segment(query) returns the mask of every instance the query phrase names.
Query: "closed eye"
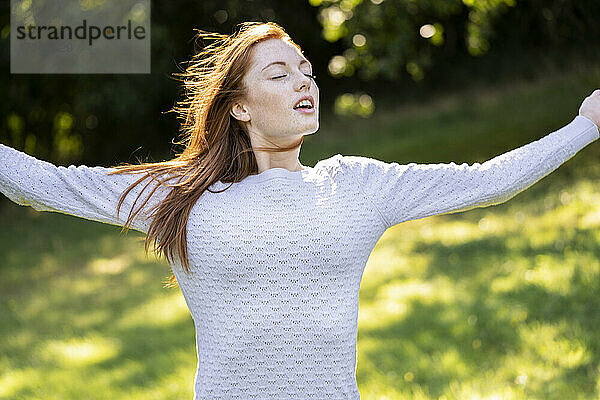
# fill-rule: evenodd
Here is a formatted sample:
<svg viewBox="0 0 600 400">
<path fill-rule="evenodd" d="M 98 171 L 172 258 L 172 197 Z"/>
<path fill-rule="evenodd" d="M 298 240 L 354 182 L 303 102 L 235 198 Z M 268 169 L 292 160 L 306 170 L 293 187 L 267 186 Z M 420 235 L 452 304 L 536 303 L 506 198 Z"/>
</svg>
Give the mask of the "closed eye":
<svg viewBox="0 0 600 400">
<path fill-rule="evenodd" d="M 304 74 L 304 75 L 309 77 L 313 79 L 314 80 L 316 80 L 316 75 L 306 74 Z M 271 79 L 279 79 L 284 77 L 288 75 L 283 75 L 281 76 L 274 77 Z"/>
</svg>

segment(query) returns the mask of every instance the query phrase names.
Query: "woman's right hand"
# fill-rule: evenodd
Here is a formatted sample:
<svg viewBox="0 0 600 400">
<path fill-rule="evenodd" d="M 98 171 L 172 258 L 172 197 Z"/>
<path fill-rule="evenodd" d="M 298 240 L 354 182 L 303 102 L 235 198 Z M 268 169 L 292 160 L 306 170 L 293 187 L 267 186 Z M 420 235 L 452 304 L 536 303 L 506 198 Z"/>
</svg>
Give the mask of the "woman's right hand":
<svg viewBox="0 0 600 400">
<path fill-rule="evenodd" d="M 594 122 L 600 130 L 600 89 L 595 89 L 591 95 L 585 98 L 581 105 L 579 109 L 579 114 L 588 118 Z"/>
</svg>

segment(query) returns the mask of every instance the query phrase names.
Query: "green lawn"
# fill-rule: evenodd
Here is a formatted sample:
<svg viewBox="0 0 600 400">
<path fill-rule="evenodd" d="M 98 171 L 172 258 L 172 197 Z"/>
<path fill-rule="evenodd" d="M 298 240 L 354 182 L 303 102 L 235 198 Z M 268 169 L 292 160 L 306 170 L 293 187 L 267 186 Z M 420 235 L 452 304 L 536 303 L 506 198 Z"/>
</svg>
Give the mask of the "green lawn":
<svg viewBox="0 0 600 400">
<path fill-rule="evenodd" d="M 388 230 L 371 253 L 361 288 L 357 376 L 362 399 L 597 399 L 600 395 L 600 242 L 599 144 L 592 143 L 553 173 L 505 204 L 403 223 Z M 120 228 L 53 213 L 41 213 L 9 203 L 0 216 L 0 252 L 2 256 L 0 290 L 0 399 L 191 399 L 196 360 L 193 324 L 178 288 L 166 289 L 161 286 L 170 274 L 167 262 L 144 256 L 143 236 L 132 230 L 126 237 L 119 234 Z M 571 121 L 581 102 L 600 83 L 600 68 L 547 78 L 534 84 L 519 84 L 442 97 L 432 103 L 379 112 L 372 120 L 343 121 L 331 119 L 322 122 L 320 131 L 305 140 L 301 158 L 305 165 L 332 154 L 358 154 L 395 162 L 479 162 L 537 139 Z"/>
</svg>

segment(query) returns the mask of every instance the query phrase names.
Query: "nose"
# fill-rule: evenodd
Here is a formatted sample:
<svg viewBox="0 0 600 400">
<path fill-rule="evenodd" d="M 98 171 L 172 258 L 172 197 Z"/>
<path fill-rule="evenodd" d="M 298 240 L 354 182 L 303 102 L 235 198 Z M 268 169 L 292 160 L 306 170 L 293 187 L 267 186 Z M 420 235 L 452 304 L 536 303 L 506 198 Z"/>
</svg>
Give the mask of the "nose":
<svg viewBox="0 0 600 400">
<path fill-rule="evenodd" d="M 297 90 L 300 90 L 304 88 L 310 90 L 311 81 L 309 80 L 312 79 L 303 74 L 305 73 L 300 73 L 301 76 L 299 86 Z"/>
</svg>

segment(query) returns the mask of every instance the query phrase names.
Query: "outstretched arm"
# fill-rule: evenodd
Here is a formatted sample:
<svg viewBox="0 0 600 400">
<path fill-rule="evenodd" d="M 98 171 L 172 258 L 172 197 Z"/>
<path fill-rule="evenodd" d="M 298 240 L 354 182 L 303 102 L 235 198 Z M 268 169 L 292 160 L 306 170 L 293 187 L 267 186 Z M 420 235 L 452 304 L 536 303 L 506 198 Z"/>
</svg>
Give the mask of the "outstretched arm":
<svg viewBox="0 0 600 400">
<path fill-rule="evenodd" d="M 451 213 L 503 203 L 547 175 L 573 156 L 581 149 L 600 137 L 600 133 L 594 121 L 579 114 L 567 125 L 535 141 L 481 163 L 469 165 L 465 163 L 458 165 L 453 162 L 446 164 L 408 164 L 388 163 L 375 159 L 357 156 L 344 156 L 338 155 L 342 168 L 351 172 L 358 186 L 386 228 L 406 221 L 434 215 Z"/>
<path fill-rule="evenodd" d="M 59 212 L 95 221 L 121 226 L 125 224 L 137 196 L 150 180 L 144 180 L 128 193 L 117 216 L 117 204 L 122 193 L 133 183 L 141 178 L 144 174 L 118 174 L 108 175 L 114 168 L 80 166 L 58 167 L 48 162 L 40 160 L 7 146 L 0 144 L 0 192 L 17 204 L 31 207 L 39 211 Z M 150 221 L 143 212 L 135 216 L 130 228 L 147 233 Z M 167 194 L 167 188 L 159 187 L 144 207 L 146 211 Z M 144 191 L 135 204 L 136 211 L 156 185 L 153 181 Z"/>
</svg>

